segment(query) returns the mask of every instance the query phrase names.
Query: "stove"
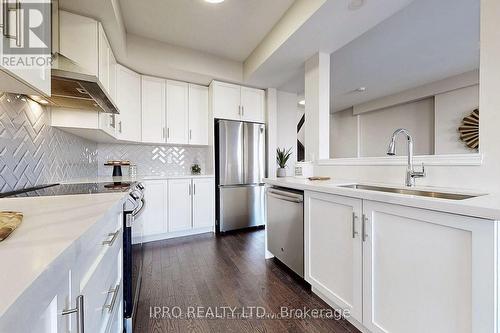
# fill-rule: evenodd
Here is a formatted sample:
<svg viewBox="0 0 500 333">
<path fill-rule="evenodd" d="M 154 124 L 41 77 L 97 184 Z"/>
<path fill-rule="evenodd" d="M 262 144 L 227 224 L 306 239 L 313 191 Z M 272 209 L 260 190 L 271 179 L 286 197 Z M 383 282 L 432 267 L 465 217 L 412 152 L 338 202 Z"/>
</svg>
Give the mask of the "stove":
<svg viewBox="0 0 500 333">
<path fill-rule="evenodd" d="M 8 192 L 0 193 L 0 198 L 13 197 L 27 197 L 50 196 L 85 194 L 112 193 L 115 192 L 127 192 L 137 184 L 134 182 L 113 182 L 109 183 L 85 183 L 63 184 L 49 184 Z"/>
</svg>

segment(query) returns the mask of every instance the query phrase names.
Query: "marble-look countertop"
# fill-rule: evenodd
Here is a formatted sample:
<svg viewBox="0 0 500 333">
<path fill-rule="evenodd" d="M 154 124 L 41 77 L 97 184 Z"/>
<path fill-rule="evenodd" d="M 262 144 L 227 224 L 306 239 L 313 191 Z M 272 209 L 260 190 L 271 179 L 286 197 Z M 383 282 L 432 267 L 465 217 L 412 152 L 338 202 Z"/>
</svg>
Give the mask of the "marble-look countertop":
<svg viewBox="0 0 500 333">
<path fill-rule="evenodd" d="M 0 243 L 0 319 L 5 312 L 34 282 L 45 271 L 58 268 L 50 266 L 69 249 L 88 230 L 102 219 L 108 211 L 125 200 L 126 192 L 122 193 L 114 193 L 83 195 L 49 196 L 41 197 L 6 198 L 0 199 L 0 210 L 18 211 L 23 213 L 24 217 L 20 226 L 5 240 Z"/>
<path fill-rule="evenodd" d="M 438 211 L 498 221 L 500 221 L 500 193 L 486 193 L 479 191 L 471 191 L 448 188 L 432 187 L 416 187 L 412 189 L 431 191 L 456 193 L 463 194 L 478 195 L 477 197 L 461 200 L 453 200 L 383 192 L 369 190 L 365 190 L 340 187 L 344 185 L 357 184 L 358 182 L 354 181 L 335 179 L 323 181 L 311 181 L 307 179 L 303 179 L 291 177 L 286 177 L 282 178 L 269 178 L 264 180 L 265 184 L 281 187 L 320 192 L 362 199 L 401 205 Z M 396 186 L 392 184 L 371 183 L 367 182 L 359 182 L 366 185 L 406 188 L 403 186 Z"/>
<path fill-rule="evenodd" d="M 130 182 L 137 181 L 160 180 L 176 179 L 197 178 L 214 178 L 214 175 L 207 175 L 203 174 L 199 175 L 194 175 L 188 174 L 186 175 L 139 175 L 135 177 L 124 176 L 118 177 L 106 176 L 102 176 L 82 178 L 76 178 L 61 182 L 65 184 L 80 183 L 91 183 L 98 182 L 96 183 L 109 182 Z"/>
</svg>

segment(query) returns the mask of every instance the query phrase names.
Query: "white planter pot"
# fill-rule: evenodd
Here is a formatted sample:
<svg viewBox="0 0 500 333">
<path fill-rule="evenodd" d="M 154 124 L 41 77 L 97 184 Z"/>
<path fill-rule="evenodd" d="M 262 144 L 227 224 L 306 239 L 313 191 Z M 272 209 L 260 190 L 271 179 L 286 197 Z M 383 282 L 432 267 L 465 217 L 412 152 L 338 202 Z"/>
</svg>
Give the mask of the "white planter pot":
<svg viewBox="0 0 500 333">
<path fill-rule="evenodd" d="M 277 177 L 286 177 L 286 168 L 278 168 L 277 171 Z"/>
</svg>

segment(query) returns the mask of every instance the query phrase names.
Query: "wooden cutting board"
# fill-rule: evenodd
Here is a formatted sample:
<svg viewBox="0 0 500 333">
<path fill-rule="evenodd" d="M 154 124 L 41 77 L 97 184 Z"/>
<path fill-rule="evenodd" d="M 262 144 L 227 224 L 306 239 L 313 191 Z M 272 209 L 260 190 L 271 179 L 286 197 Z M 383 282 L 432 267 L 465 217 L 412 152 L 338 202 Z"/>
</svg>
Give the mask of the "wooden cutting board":
<svg viewBox="0 0 500 333">
<path fill-rule="evenodd" d="M 6 239 L 21 223 L 23 218 L 23 214 L 18 212 L 6 211 L 0 211 L 0 242 Z"/>
</svg>

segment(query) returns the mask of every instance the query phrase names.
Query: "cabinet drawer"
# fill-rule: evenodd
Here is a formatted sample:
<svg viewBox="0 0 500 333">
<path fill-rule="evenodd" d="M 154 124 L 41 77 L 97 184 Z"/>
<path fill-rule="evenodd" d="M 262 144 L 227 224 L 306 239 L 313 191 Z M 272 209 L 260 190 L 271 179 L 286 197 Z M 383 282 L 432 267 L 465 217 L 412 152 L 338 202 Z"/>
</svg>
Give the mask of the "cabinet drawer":
<svg viewBox="0 0 500 333">
<path fill-rule="evenodd" d="M 119 299 L 121 294 L 122 258 L 122 232 L 120 228 L 115 245 L 105 250 L 100 254 L 95 263 L 87 273 L 82 278 L 80 284 L 80 289 L 85 299 L 85 325 L 86 331 L 93 332 L 102 332 L 106 329 L 110 317 L 119 305 Z"/>
<path fill-rule="evenodd" d="M 78 262 L 80 263 L 78 268 L 81 276 L 85 275 L 88 270 L 94 265 L 97 258 L 102 257 L 102 252 L 112 247 L 118 246 L 121 247 L 122 243 L 118 238 L 118 234 L 123 225 L 122 216 L 122 208 L 121 204 L 107 213 L 100 223 L 95 224 L 82 238 L 82 247 L 78 255 Z"/>
</svg>

